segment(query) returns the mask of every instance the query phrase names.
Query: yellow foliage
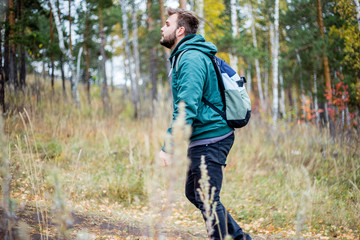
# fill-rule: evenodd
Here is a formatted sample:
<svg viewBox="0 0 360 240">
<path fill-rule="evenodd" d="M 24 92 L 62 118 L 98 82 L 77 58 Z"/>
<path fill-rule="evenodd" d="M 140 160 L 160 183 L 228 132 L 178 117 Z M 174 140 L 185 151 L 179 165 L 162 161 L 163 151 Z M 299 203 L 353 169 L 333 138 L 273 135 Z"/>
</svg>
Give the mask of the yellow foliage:
<svg viewBox="0 0 360 240">
<path fill-rule="evenodd" d="M 230 63 L 230 60 L 229 53 L 223 52 L 219 52 L 215 55 L 218 57 L 224 60 L 225 62 Z"/>
<path fill-rule="evenodd" d="M 225 20 L 224 18 L 226 17 L 220 17 L 220 15 L 224 12 L 225 8 L 225 4 L 222 0 L 218 1 L 219 0 L 204 0 L 204 17 L 206 22 L 205 26 L 206 40 L 212 42 L 218 38 L 224 35 L 220 30 L 219 32 L 219 26 L 223 25 Z"/>
<path fill-rule="evenodd" d="M 113 30 L 111 34 L 113 36 L 118 36 L 120 40 L 121 39 L 123 38 L 122 30 L 122 26 L 118 23 L 113 27 Z M 114 55 L 117 56 L 121 54 L 122 51 L 123 53 L 123 48 L 121 47 L 115 47 Z"/>
<path fill-rule="evenodd" d="M 347 65 L 354 70 L 359 73 L 360 71 L 360 34 L 355 17 L 356 15 L 355 7 L 351 0 L 339 0 L 335 7 L 335 11 L 340 15 L 340 19 L 344 21 L 344 24 L 340 28 L 336 28 L 336 26 L 332 26 L 330 30 L 330 37 L 339 38 L 344 39 L 344 43 L 345 45 L 343 50 L 346 54 L 342 63 Z"/>
</svg>

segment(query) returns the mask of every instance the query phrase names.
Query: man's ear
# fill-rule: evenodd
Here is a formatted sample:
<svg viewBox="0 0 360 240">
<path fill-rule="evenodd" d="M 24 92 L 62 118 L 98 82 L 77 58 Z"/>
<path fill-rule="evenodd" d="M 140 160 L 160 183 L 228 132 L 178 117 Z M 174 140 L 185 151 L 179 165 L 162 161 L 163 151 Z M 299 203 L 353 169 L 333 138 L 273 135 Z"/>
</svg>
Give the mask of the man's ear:
<svg viewBox="0 0 360 240">
<path fill-rule="evenodd" d="M 177 36 L 180 36 L 185 35 L 185 28 L 186 27 L 182 26 L 178 28 L 177 31 Z"/>
</svg>

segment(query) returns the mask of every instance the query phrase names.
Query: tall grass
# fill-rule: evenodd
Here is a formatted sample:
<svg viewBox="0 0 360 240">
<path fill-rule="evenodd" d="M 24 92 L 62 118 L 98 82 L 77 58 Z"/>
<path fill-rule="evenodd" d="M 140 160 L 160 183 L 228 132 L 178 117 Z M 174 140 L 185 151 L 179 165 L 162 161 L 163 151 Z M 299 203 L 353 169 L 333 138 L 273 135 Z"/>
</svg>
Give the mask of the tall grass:
<svg viewBox="0 0 360 240">
<path fill-rule="evenodd" d="M 164 199 L 170 200 L 173 205 L 186 200 L 183 196 L 183 183 L 187 161 L 174 161 L 174 171 L 159 168 L 156 164 L 156 155 L 159 151 L 165 138 L 165 132 L 170 123 L 171 115 L 171 103 L 164 101 L 158 101 L 153 117 L 144 117 L 139 120 L 132 120 L 132 110 L 119 89 L 112 93 L 112 114 L 104 113 L 99 96 L 99 89 L 93 86 L 92 91 L 93 100 L 91 106 L 87 105 L 85 93 L 81 91 L 81 108 L 75 108 L 70 100 L 64 101 L 60 92 L 50 100 L 49 91 L 41 90 L 41 101 L 37 101 L 30 91 L 22 96 L 7 96 L 11 110 L 7 116 L 5 129 L 10 141 L 10 158 L 13 190 L 12 195 L 16 200 L 24 199 L 38 207 L 38 220 L 43 221 L 41 230 L 45 239 L 49 228 L 45 220 L 48 213 L 47 207 L 53 204 L 54 185 L 46 181 L 52 173 L 50 169 L 56 168 L 61 184 L 62 192 L 69 202 L 80 202 L 92 200 L 97 204 L 119 203 L 130 208 L 140 205 L 149 206 L 160 215 L 164 213 L 163 206 L 169 207 Z M 326 229 L 334 228 L 346 231 L 350 230 L 360 232 L 360 162 L 359 141 L 355 138 L 332 140 L 325 129 L 320 129 L 310 124 L 280 123 L 277 131 L 273 131 L 267 120 L 254 114 L 249 125 L 242 129 L 236 131 L 236 138 L 225 169 L 222 201 L 234 217 L 250 232 L 261 232 L 262 228 L 279 232 L 282 228 L 293 229 L 295 235 L 300 237 L 312 231 L 321 231 L 326 235 Z M 195 209 L 187 202 L 183 208 L 190 216 Z M 165 225 L 155 213 L 153 218 L 149 217 L 149 221 Z M 177 156 L 186 156 L 186 148 L 179 148 Z M 148 112 L 152 103 L 143 103 L 143 112 Z M 173 195 L 169 197 L 169 184 Z M 156 226 L 153 235 L 157 235 Z M 49 87 L 43 83 L 42 88 Z M 167 211 L 164 216 L 172 213 Z"/>
</svg>

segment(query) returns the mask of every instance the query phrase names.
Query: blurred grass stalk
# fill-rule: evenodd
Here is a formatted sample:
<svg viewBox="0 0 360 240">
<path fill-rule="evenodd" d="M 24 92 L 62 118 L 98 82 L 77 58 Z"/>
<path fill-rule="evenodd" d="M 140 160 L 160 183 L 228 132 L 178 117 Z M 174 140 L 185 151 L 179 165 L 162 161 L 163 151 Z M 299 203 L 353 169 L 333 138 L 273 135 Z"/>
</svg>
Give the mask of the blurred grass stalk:
<svg viewBox="0 0 360 240">
<path fill-rule="evenodd" d="M 4 121 L 2 116 L 0 113 L 0 160 L 1 164 L 0 169 L 1 187 L 2 193 L 1 197 L 2 203 L 1 205 L 2 209 L 2 217 L 0 221 L 0 237 L 3 233 L 4 240 L 14 239 L 15 237 L 12 230 L 15 224 L 14 219 L 13 209 L 11 209 L 10 189 L 11 179 L 11 173 L 9 164 L 8 151 L 7 146 L 8 148 L 8 142 L 3 130 L 4 128 Z"/>
<path fill-rule="evenodd" d="M 48 215 L 47 206 L 40 201 L 43 200 L 45 194 L 43 189 L 45 185 L 43 180 L 45 175 L 43 166 L 44 164 L 39 155 L 38 146 L 35 135 L 31 119 L 26 109 L 25 108 L 23 113 L 19 113 L 24 127 L 23 135 L 26 146 L 23 149 L 22 142 L 17 135 L 17 143 L 15 146 L 19 154 L 24 167 L 26 170 L 26 174 L 30 180 L 32 196 L 34 197 L 34 201 L 36 209 L 36 212 L 41 240 L 45 239 L 49 239 L 49 230 Z M 33 147 L 35 148 L 35 152 L 33 151 Z"/>
<path fill-rule="evenodd" d="M 179 182 L 184 182 L 184 176 L 189 166 L 189 161 L 187 157 L 187 151 L 190 137 L 191 133 L 191 127 L 187 124 L 185 119 L 186 115 L 184 102 L 179 102 L 179 113 L 176 119 L 172 125 L 172 134 L 166 136 L 165 144 L 166 146 L 166 151 L 171 154 L 169 161 L 168 166 L 164 168 L 166 179 L 166 201 L 164 206 L 161 211 L 161 217 L 156 227 L 156 231 L 159 239 L 166 239 L 166 235 L 162 231 L 163 227 L 167 222 L 173 208 L 176 203 L 176 191 L 180 190 L 176 187 Z M 152 204 L 156 204 L 154 201 Z"/>
</svg>

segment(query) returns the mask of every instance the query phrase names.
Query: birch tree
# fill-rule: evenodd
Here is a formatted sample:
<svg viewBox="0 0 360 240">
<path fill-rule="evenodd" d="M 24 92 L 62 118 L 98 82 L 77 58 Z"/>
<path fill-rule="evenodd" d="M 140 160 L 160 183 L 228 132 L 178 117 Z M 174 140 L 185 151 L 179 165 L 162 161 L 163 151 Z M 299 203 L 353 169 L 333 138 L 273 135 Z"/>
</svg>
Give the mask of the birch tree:
<svg viewBox="0 0 360 240">
<path fill-rule="evenodd" d="M 255 64 L 257 80 L 258 89 L 260 101 L 261 109 L 264 110 L 266 109 L 265 102 L 264 104 L 264 99 L 262 87 L 261 74 L 260 70 L 259 61 L 257 57 L 255 57 Z M 255 20 L 253 12 L 253 9 L 251 5 L 248 6 L 251 23 L 251 29 L 253 44 L 253 46 L 256 50 L 257 48 L 257 42 L 255 26 Z"/>
<path fill-rule="evenodd" d="M 280 110 L 282 118 L 285 119 L 286 117 L 286 112 L 285 97 L 284 84 L 282 72 L 280 71 L 279 77 L 280 85 Z"/>
<path fill-rule="evenodd" d="M 354 0 L 356 8 L 356 12 L 357 14 L 356 16 L 358 24 L 359 32 L 360 30 L 360 7 L 359 0 Z"/>
<path fill-rule="evenodd" d="M 51 6 L 49 3 L 50 9 L 50 16 L 49 20 L 50 28 L 50 47 L 52 48 L 54 43 L 54 39 L 53 22 L 53 16 L 51 8 Z M 52 50 L 51 53 L 51 89 L 52 93 L 51 96 L 55 95 L 54 94 L 54 72 L 55 68 L 54 61 L 54 55 Z"/>
<path fill-rule="evenodd" d="M 123 33 L 125 40 L 125 55 L 126 53 L 125 60 L 125 71 L 126 75 L 130 78 L 131 86 L 131 100 L 133 104 L 134 110 L 134 117 L 137 118 L 138 114 L 137 109 L 137 105 L 136 98 L 134 92 L 136 87 L 135 80 L 132 73 L 131 68 L 131 60 L 132 56 L 130 46 L 129 34 L 128 25 L 128 20 L 126 8 L 126 0 L 120 0 L 121 7 L 122 11 L 123 29 Z"/>
<path fill-rule="evenodd" d="M 246 79 L 247 77 L 247 90 L 250 95 L 252 91 L 252 82 L 251 69 L 251 65 L 252 64 L 248 63 L 247 74 Z"/>
<path fill-rule="evenodd" d="M 237 7 L 236 0 L 231 0 L 231 4 L 230 2 L 231 8 L 231 17 L 232 33 L 232 37 L 235 39 L 238 35 L 238 31 L 237 12 Z M 233 69 L 237 72 L 238 72 L 238 58 L 237 56 L 230 53 L 229 58 L 230 56 L 230 64 Z"/>
<path fill-rule="evenodd" d="M 110 110 L 110 102 L 109 97 L 107 84 L 106 65 L 105 45 L 105 41 L 104 30 L 103 21 L 102 10 L 100 7 L 99 12 L 99 18 L 100 36 L 101 44 L 100 49 L 102 60 L 102 74 L 103 78 L 102 89 L 101 94 L 104 107 L 106 111 Z"/>
<path fill-rule="evenodd" d="M 273 62 L 272 60 L 273 84 L 273 102 L 272 106 L 273 112 L 273 125 L 275 128 L 277 123 L 278 117 L 279 100 L 278 97 L 278 67 L 279 45 L 279 0 L 275 0 L 275 5 L 274 22 L 274 26 L 271 25 L 271 29 L 273 29 L 273 48 L 272 54 Z"/>
<path fill-rule="evenodd" d="M 315 71 L 313 75 L 314 92 L 314 105 L 316 117 L 315 121 L 317 126 L 319 126 L 320 120 L 319 108 L 318 104 L 318 100 L 317 93 L 318 95 L 317 84 L 317 75 Z"/>
<path fill-rule="evenodd" d="M 135 1 L 132 1 L 132 21 L 133 45 L 133 49 L 135 65 L 135 74 L 133 94 L 134 94 L 136 110 L 135 111 L 135 117 L 138 117 L 138 115 L 140 108 L 139 103 L 140 105 L 140 94 L 139 90 L 140 72 L 140 59 L 139 54 L 138 33 L 138 29 L 137 18 Z"/>
<path fill-rule="evenodd" d="M 55 0 L 50 0 L 51 8 L 54 18 L 55 24 L 57 29 L 59 40 L 59 46 L 62 52 L 69 60 L 69 66 L 72 78 L 73 80 L 75 77 L 75 73 L 74 60 L 71 51 L 66 49 L 65 47 L 64 40 L 61 23 L 60 20 L 58 13 L 55 9 L 56 9 Z M 75 103 L 75 106 L 80 107 L 79 94 L 77 87 L 72 84 L 72 87 L 73 99 Z"/>
<path fill-rule="evenodd" d="M 89 40 L 90 25 L 89 20 L 89 15 L 87 10 L 86 8 L 85 17 L 85 24 L 84 39 L 84 43 L 85 61 L 85 79 L 87 98 L 88 104 L 91 105 L 90 88 L 90 74 L 89 70 L 90 66 L 90 56 L 88 44 Z"/>
<path fill-rule="evenodd" d="M 200 34 L 204 37 L 205 37 L 205 29 L 204 12 L 204 0 L 198 0 L 198 16 L 200 20 L 199 31 Z"/>
</svg>

